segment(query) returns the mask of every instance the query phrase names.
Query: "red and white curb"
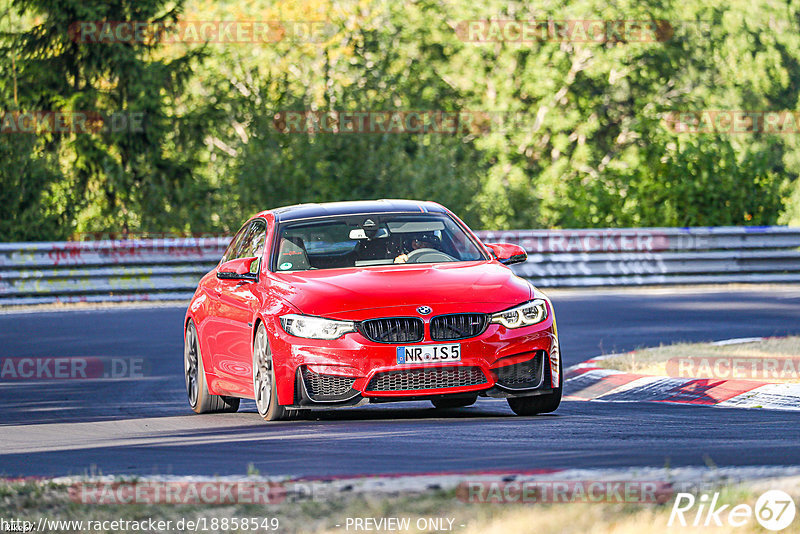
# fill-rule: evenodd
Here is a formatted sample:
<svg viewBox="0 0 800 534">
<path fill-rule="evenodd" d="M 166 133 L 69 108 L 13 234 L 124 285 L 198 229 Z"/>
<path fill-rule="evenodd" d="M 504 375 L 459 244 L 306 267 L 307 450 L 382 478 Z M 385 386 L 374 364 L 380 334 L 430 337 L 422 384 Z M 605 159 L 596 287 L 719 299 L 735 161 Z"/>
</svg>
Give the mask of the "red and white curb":
<svg viewBox="0 0 800 534">
<path fill-rule="evenodd" d="M 591 359 L 565 370 L 565 399 L 577 400 L 613 402 L 654 402 L 746 408 L 758 408 L 778 410 L 800 410 L 800 384 L 774 383 L 752 380 L 722 379 L 693 379 L 644 375 L 600 368 L 597 364 L 604 359 L 620 355 L 609 355 Z M 741 338 L 717 341 L 716 346 L 759 341 L 765 338 Z"/>
</svg>

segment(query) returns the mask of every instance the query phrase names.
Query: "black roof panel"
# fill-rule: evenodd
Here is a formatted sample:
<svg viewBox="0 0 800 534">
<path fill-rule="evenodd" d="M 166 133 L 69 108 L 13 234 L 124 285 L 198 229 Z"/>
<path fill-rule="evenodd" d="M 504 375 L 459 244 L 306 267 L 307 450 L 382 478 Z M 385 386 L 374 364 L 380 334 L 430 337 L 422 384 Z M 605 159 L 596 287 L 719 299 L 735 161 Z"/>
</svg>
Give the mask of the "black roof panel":
<svg viewBox="0 0 800 534">
<path fill-rule="evenodd" d="M 444 213 L 445 211 L 440 205 L 430 202 L 404 200 L 384 199 L 382 200 L 358 201 L 302 204 L 282 207 L 271 210 L 278 221 L 285 221 L 327 216 L 396 212 L 411 212 L 415 213 L 426 212 Z"/>
</svg>

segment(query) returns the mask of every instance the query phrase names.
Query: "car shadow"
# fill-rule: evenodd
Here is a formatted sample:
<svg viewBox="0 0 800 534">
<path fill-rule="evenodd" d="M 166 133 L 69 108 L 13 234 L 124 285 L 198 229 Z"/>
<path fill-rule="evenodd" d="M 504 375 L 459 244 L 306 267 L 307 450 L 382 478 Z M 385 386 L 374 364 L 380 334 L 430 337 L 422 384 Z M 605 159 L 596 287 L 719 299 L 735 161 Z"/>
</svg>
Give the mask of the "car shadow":
<svg viewBox="0 0 800 534">
<path fill-rule="evenodd" d="M 302 417 L 286 422 L 319 422 L 330 421 L 334 422 L 353 421 L 421 420 L 442 420 L 508 418 L 522 418 L 512 412 L 505 401 L 493 400 L 479 400 L 473 406 L 458 408 L 434 408 L 426 401 L 415 401 L 365 405 L 358 407 L 339 408 L 324 410 L 309 410 Z M 240 413 L 251 413 L 259 419 L 255 406 L 251 401 L 243 401 L 239 408 Z M 534 417 L 557 416 L 557 414 L 542 414 Z"/>
</svg>

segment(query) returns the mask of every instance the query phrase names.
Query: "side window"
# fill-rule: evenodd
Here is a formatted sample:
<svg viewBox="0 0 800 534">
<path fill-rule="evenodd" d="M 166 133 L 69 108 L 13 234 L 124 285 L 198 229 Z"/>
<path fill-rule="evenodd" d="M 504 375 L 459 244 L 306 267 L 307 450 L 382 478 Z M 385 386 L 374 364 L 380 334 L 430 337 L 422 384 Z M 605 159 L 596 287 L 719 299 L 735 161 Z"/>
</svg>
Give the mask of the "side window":
<svg viewBox="0 0 800 534">
<path fill-rule="evenodd" d="M 242 247 L 242 257 L 256 257 L 260 260 L 251 264 L 251 273 L 257 273 L 263 256 L 266 236 L 266 223 L 260 219 L 253 222 Z"/>
<path fill-rule="evenodd" d="M 242 243 L 250 226 L 247 222 L 237 233 L 234 237 L 223 255 L 221 262 L 222 263 L 238 258 Z"/>
</svg>

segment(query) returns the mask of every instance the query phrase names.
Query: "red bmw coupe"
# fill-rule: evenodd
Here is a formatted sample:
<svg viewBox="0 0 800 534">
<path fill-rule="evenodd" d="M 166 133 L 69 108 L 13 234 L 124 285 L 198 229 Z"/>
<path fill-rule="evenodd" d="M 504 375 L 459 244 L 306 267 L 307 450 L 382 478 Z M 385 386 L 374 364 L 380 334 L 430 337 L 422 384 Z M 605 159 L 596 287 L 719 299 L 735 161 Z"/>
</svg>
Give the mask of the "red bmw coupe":
<svg viewBox="0 0 800 534">
<path fill-rule="evenodd" d="M 508 265 L 528 259 L 523 248 L 508 244 L 483 244 L 458 217 L 437 203 L 397 200 L 295 205 L 262 212 L 249 219 L 234 237 L 216 268 L 202 278 L 185 316 L 185 379 L 189 403 L 196 413 L 237 411 L 241 398 L 254 399 L 260 416 L 269 421 L 292 418 L 310 410 L 394 401 L 430 400 L 436 408 L 457 408 L 473 404 L 479 396 L 505 398 L 515 414 L 530 415 L 555 411 L 561 400 L 563 379 L 554 311 L 550 300 L 530 283 L 512 273 Z"/>
</svg>

